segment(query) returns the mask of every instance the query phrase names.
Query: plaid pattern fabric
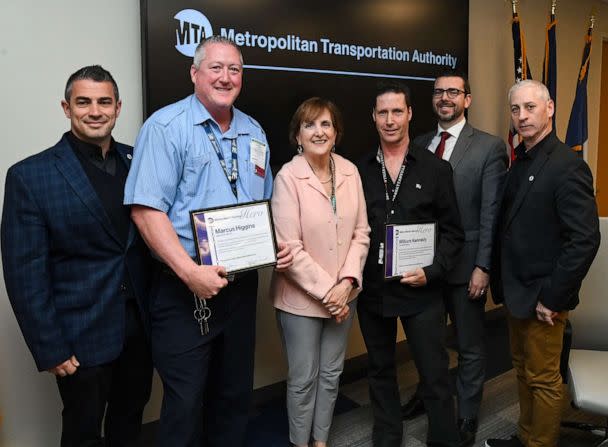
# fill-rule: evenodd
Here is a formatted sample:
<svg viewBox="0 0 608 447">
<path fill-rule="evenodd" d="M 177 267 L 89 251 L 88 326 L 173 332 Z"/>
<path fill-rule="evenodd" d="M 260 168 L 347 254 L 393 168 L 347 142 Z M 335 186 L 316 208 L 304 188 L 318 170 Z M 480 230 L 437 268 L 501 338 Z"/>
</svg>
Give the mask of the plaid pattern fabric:
<svg viewBox="0 0 608 447">
<path fill-rule="evenodd" d="M 130 232 L 127 249 L 119 240 L 104 209 L 65 136 L 57 145 L 22 161 L 11 167 L 7 173 L 1 230 L 2 256 L 5 282 L 9 298 L 27 344 L 39 369 L 43 370 L 56 366 L 75 354 L 83 367 L 101 364 L 116 358 L 122 350 L 124 334 L 125 306 L 121 291 L 127 268 L 131 274 L 132 284 L 140 284 L 140 278 L 133 278 L 143 272 L 137 265 L 138 257 L 133 245 L 140 242 L 133 227 Z M 122 159 L 128 164 L 127 154 L 133 149 L 125 145 L 117 144 Z"/>
</svg>

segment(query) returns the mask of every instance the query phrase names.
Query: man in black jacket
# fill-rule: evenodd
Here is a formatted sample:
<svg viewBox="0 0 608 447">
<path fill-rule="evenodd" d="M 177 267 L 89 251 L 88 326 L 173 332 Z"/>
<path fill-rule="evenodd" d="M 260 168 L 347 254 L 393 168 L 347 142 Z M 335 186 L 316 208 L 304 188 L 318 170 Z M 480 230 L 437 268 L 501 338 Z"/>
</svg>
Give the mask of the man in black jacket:
<svg viewBox="0 0 608 447">
<path fill-rule="evenodd" d="M 61 447 L 99 446 L 130 447 L 138 445 L 144 408 L 150 396 L 153 371 L 148 339 L 145 331 L 151 261 L 150 253 L 130 219 L 130 208 L 123 205 L 124 186 L 131 163 L 133 148 L 115 141 L 111 134 L 121 109 L 118 87 L 110 72 L 97 65 L 80 68 L 68 78 L 62 107 L 71 127 L 54 146 L 15 164 L 7 171 L 1 229 L 3 271 L 7 293 L 26 342 L 40 371 L 47 371 L 55 376 L 63 406 Z M 101 441 L 102 425 L 105 439 Z"/>
<path fill-rule="evenodd" d="M 397 447 L 401 445 L 403 432 L 395 363 L 395 344 L 398 317 L 401 321 L 421 379 L 421 393 L 429 419 L 427 443 L 431 445 L 458 446 L 460 441 L 455 419 L 453 401 L 448 384 L 448 359 L 445 347 L 445 310 L 441 293 L 441 286 L 446 274 L 454 264 L 463 244 L 464 236 L 460 221 L 450 165 L 423 148 L 409 143 L 409 123 L 412 116 L 409 89 L 400 83 L 388 83 L 380 86 L 375 99 L 373 117 L 380 139 L 380 147 L 361 160 L 359 167 L 363 184 L 371 233 L 371 245 L 364 271 L 364 290 L 360 297 L 358 307 L 360 325 L 368 352 L 370 393 L 374 417 L 373 442 L 375 447 Z M 436 240 L 434 256 L 430 265 L 402 272 L 399 279 L 387 282 L 384 278 L 384 253 L 385 227 L 387 223 L 406 223 L 435 222 Z"/>
<path fill-rule="evenodd" d="M 586 163 L 556 137 L 552 129 L 553 103 L 545 86 L 538 81 L 526 80 L 514 85 L 508 93 L 513 124 L 523 141 L 516 149 L 517 156 L 507 176 L 503 200 L 499 216 L 496 248 L 493 258 L 491 285 L 494 301 L 506 305 L 513 364 L 517 372 L 520 407 L 518 435 L 508 440 L 492 439 L 485 441 L 488 447 L 554 447 L 558 441 L 561 411 L 562 383 L 559 368 L 565 322 L 569 311 L 577 305 L 580 286 L 597 252 L 600 240 L 598 215 L 594 196 L 592 175 Z"/>
</svg>

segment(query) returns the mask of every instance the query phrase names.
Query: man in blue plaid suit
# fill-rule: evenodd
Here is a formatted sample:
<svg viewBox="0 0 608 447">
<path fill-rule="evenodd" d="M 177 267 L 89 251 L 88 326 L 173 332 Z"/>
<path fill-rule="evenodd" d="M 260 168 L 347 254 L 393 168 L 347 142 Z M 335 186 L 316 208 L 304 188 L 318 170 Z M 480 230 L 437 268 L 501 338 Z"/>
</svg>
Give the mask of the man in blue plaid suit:
<svg viewBox="0 0 608 447">
<path fill-rule="evenodd" d="M 68 80 L 62 107 L 72 126 L 55 146 L 19 162 L 7 171 L 1 229 L 2 257 L 7 292 L 26 342 L 40 371 L 47 371 L 55 375 L 63 405 L 61 446 L 138 446 L 143 408 L 150 396 L 152 368 L 142 309 L 147 290 L 150 255 L 129 216 L 130 209 L 123 205 L 123 192 L 132 154 L 132 148 L 114 141 L 110 134 L 122 109 L 117 86 L 110 73 L 99 66 L 87 66 L 72 74 Z M 105 414 L 105 442 L 101 437 L 101 425 Z"/>
</svg>

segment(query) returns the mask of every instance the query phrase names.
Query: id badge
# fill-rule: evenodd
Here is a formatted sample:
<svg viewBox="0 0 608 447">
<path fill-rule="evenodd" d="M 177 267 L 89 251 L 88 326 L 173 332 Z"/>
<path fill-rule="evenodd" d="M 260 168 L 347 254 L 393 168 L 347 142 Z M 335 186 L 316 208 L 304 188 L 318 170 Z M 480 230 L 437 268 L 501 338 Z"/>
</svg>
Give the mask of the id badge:
<svg viewBox="0 0 608 447">
<path fill-rule="evenodd" d="M 265 178 L 266 155 L 267 149 L 266 144 L 260 141 L 255 139 L 251 139 L 250 146 L 250 161 L 254 166 L 254 170 L 256 174 L 260 177 Z"/>
</svg>

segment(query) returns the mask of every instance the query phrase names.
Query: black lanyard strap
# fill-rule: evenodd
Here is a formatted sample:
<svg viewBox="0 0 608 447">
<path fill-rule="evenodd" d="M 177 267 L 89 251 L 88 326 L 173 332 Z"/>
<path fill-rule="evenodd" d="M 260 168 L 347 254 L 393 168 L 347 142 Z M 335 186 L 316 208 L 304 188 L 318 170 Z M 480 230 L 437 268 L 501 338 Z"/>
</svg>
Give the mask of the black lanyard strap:
<svg viewBox="0 0 608 447">
<path fill-rule="evenodd" d="M 394 185 L 394 189 L 392 199 L 389 195 L 388 176 L 384 156 L 382 151 L 380 147 L 378 148 L 377 159 L 380 161 L 383 180 L 385 191 L 386 208 L 387 212 L 386 211 L 387 216 L 394 213 L 393 209 L 395 200 L 397 196 L 406 170 L 407 164 L 406 156 L 404 156 L 402 164 L 396 181 Z"/>
<path fill-rule="evenodd" d="M 237 139 L 235 138 L 231 139 L 231 151 L 232 159 L 231 172 L 228 174 L 227 166 L 219 144 L 210 126 L 208 121 L 204 121 L 203 126 L 212 145 L 217 155 L 218 159 L 226 177 L 230 184 L 233 194 L 238 198 L 236 184 L 238 177 Z"/>
</svg>

